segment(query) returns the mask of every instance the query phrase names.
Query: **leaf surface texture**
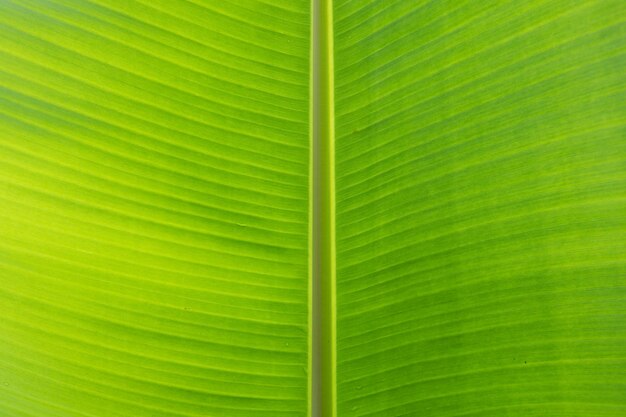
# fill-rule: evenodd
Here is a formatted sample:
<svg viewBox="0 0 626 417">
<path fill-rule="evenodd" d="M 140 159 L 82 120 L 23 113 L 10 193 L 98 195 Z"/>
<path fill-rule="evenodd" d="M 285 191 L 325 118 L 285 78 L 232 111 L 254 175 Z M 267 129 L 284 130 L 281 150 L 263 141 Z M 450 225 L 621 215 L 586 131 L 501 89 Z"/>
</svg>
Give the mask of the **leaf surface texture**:
<svg viewBox="0 0 626 417">
<path fill-rule="evenodd" d="M 618 1 L 363 1 L 338 0 L 334 2 L 337 207 L 337 391 L 339 416 L 464 416 L 621 416 L 626 414 L 626 320 L 626 256 L 626 113 L 624 107 L 626 80 L 626 3 Z"/>
<path fill-rule="evenodd" d="M 0 289 L 0 415 L 20 417 L 151 416 L 307 416 L 308 403 L 308 333 L 309 1 L 241 1 L 15 0 L 0 3 L 0 207 L 0 269 L 3 283 Z"/>
</svg>

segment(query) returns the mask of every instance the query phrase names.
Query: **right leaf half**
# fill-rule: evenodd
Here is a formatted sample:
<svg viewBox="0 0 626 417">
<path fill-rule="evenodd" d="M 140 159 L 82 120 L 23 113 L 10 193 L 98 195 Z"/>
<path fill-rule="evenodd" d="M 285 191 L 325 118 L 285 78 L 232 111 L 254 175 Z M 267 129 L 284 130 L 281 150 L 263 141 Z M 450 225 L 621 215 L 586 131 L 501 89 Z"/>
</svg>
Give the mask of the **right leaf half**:
<svg viewBox="0 0 626 417">
<path fill-rule="evenodd" d="M 339 417 L 366 416 L 626 416 L 626 96 L 626 3 L 622 1 L 470 1 L 336 0 L 334 8 L 336 110 L 338 409 Z"/>
</svg>

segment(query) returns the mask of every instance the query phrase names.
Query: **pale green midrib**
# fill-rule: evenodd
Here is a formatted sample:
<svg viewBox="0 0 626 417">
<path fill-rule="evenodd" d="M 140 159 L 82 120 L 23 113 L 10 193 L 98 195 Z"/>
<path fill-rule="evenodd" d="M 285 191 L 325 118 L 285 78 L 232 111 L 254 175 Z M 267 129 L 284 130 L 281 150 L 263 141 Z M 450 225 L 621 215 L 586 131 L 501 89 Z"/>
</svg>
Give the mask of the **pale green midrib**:
<svg viewBox="0 0 626 417">
<path fill-rule="evenodd" d="M 311 365 L 310 416 L 315 417 L 336 417 L 336 333 L 335 242 L 335 173 L 334 144 L 334 98 L 333 27 L 332 0 L 312 0 L 311 49 L 311 185 L 311 286 L 312 291 L 311 306 L 312 313 L 311 342 Z"/>
</svg>

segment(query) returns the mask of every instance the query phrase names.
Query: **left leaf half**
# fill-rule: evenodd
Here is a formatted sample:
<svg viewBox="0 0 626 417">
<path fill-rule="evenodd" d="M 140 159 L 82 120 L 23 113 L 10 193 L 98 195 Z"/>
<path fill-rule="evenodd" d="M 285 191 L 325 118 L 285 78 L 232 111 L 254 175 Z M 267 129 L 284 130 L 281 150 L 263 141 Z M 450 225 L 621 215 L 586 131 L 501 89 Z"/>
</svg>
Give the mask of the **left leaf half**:
<svg viewBox="0 0 626 417">
<path fill-rule="evenodd" d="M 5 0 L 0 7 L 0 414 L 14 417 L 303 416 L 307 414 L 308 391 L 309 101 L 309 2 L 300 0 L 175 0 Z"/>
</svg>

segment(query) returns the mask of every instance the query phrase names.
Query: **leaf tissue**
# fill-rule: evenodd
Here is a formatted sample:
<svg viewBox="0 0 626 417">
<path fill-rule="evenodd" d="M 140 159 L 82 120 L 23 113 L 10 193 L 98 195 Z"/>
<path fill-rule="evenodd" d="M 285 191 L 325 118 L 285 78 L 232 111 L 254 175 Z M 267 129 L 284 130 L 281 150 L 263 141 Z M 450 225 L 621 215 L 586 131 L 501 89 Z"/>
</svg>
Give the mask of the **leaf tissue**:
<svg viewBox="0 0 626 417">
<path fill-rule="evenodd" d="M 626 417 L 626 3 L 622 0 L 414 0 L 0 0 L 0 417 Z"/>
</svg>

